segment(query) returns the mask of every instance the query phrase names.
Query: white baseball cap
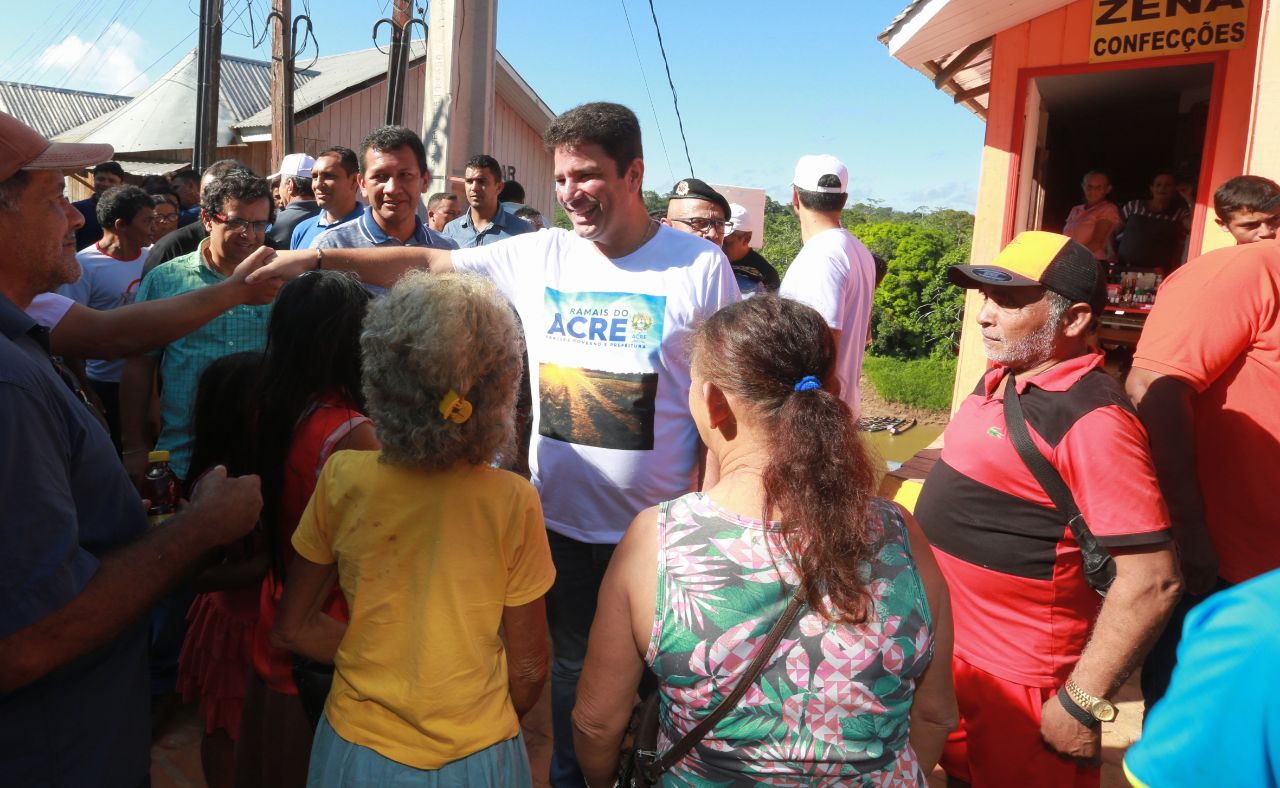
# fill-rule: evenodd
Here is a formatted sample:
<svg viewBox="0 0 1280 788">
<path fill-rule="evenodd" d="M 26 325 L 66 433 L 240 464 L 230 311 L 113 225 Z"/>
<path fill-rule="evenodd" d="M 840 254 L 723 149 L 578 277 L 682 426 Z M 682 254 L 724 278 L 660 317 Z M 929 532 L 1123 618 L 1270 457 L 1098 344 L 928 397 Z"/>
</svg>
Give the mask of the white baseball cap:
<svg viewBox="0 0 1280 788">
<path fill-rule="evenodd" d="M 838 194 L 847 192 L 848 182 L 848 171 L 844 164 L 835 157 L 826 154 L 802 156 L 797 163 L 792 183 L 795 187 L 805 191 Z M 831 185 L 830 182 L 833 178 L 838 181 L 838 185 Z M 828 185 L 822 185 L 825 179 Z"/>
<path fill-rule="evenodd" d="M 744 206 L 736 203 L 730 203 L 730 215 L 726 229 L 726 235 L 739 231 L 747 230 L 751 218 L 749 212 Z"/>
<path fill-rule="evenodd" d="M 315 161 L 310 155 L 303 153 L 293 153 L 285 156 L 282 160 L 280 170 L 268 176 L 268 178 L 280 177 L 293 177 L 310 178 Z"/>
</svg>

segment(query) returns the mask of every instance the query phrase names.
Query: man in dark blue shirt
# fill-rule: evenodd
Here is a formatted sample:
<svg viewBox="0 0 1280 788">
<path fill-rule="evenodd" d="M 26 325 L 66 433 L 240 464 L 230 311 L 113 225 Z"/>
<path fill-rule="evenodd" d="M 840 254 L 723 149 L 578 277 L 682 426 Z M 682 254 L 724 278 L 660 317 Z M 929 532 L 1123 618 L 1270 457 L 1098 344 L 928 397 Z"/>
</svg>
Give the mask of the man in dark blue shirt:
<svg viewBox="0 0 1280 788">
<path fill-rule="evenodd" d="M 85 223 L 76 232 L 76 249 L 80 250 L 92 245 L 102 238 L 103 232 L 96 214 L 99 197 L 109 189 L 123 184 L 125 175 L 122 166 L 112 160 L 96 166 L 92 171 L 94 182 L 94 195 L 89 198 L 75 202 L 73 206 L 81 213 Z"/>
<path fill-rule="evenodd" d="M 224 469 L 215 469 L 196 492 L 188 509 L 148 533 L 145 508 L 120 464 L 107 432 L 70 375 L 48 353 L 48 332 L 22 311 L 36 295 L 78 278 L 74 233 L 84 221 L 64 196 L 63 172 L 110 158 L 110 145 L 53 144 L 11 116 L 0 112 L 0 506 L 5 514 L 0 520 L 0 774 L 7 785 L 138 787 L 148 780 L 150 736 L 145 611 L 207 551 L 250 531 L 262 505 L 256 477 L 228 479 Z"/>
</svg>

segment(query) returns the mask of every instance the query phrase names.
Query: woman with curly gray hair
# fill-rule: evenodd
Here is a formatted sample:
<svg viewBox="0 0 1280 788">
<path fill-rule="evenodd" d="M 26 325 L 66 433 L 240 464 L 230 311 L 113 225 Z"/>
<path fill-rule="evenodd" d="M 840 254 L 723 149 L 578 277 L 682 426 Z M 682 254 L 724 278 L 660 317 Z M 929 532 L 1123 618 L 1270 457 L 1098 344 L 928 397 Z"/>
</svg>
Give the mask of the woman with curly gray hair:
<svg viewBox="0 0 1280 788">
<path fill-rule="evenodd" d="M 379 452 L 337 452 L 326 464 L 292 541 L 298 553 L 272 635 L 280 646 L 335 665 L 334 680 L 312 750 L 309 785 L 383 784 L 513 786 L 532 784 L 518 719 L 538 700 L 547 672 L 547 636 L 543 596 L 555 579 L 540 506 L 532 485 L 517 475 L 490 467 L 491 458 L 511 445 L 521 348 L 512 312 L 489 282 L 469 275 L 409 273 L 384 297 L 371 304 L 362 335 L 364 395 L 382 447 Z M 318 603 L 335 575 L 351 609 L 347 625 L 317 614 Z"/>
</svg>

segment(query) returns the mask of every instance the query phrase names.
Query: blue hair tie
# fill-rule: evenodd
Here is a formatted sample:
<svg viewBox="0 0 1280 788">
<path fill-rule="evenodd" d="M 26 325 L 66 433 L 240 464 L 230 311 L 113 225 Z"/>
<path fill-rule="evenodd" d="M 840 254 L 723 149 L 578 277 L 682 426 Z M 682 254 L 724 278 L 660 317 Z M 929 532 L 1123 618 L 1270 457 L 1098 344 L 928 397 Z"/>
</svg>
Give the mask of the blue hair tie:
<svg viewBox="0 0 1280 788">
<path fill-rule="evenodd" d="M 816 376 L 808 375 L 803 378 L 793 387 L 796 392 L 815 390 L 823 388 L 821 382 Z"/>
</svg>

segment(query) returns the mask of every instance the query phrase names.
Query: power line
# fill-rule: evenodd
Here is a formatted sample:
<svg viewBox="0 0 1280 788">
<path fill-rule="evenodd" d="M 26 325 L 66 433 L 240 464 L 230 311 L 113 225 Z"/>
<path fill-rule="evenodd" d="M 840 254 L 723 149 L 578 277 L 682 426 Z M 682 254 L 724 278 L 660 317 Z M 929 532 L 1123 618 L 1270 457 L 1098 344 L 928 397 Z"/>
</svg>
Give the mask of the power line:
<svg viewBox="0 0 1280 788">
<path fill-rule="evenodd" d="M 670 180 L 674 182 L 674 171 L 670 161 L 669 154 L 656 109 L 655 103 L 647 81 L 647 77 L 632 27 L 630 22 L 625 0 L 619 0 L 633 45 L 639 68 L 653 114 L 655 123 L 666 160 Z"/>
<path fill-rule="evenodd" d="M 673 82 L 663 41 L 654 6 L 653 0 L 649 0 L 649 5 L 659 44 L 669 84 L 673 98 L 673 102 L 686 155 L 686 159 L 689 165 L 689 175 L 696 178 L 690 156 L 678 102 L 678 96 Z"/>
</svg>

